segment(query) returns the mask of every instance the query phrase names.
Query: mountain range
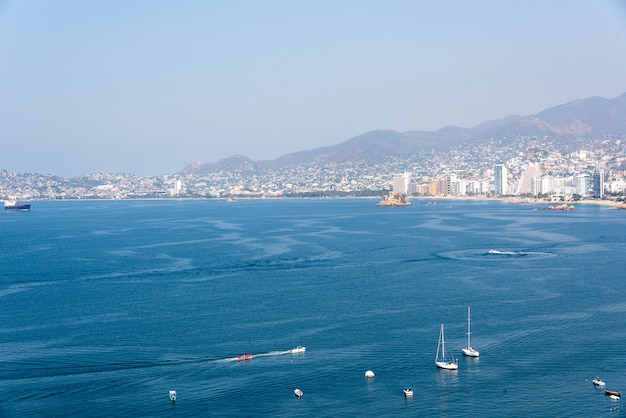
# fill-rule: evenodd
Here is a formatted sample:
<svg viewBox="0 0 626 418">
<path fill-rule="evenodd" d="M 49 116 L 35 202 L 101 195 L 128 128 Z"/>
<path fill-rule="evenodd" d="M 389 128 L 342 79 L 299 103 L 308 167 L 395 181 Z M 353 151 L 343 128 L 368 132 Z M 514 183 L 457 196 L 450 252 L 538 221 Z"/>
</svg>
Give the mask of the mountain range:
<svg viewBox="0 0 626 418">
<path fill-rule="evenodd" d="M 577 138 L 596 138 L 622 136 L 626 133 L 626 93 L 612 99 L 592 97 L 552 107 L 534 115 L 526 116 L 509 116 L 468 128 L 448 126 L 436 131 L 415 131 L 399 132 L 391 130 L 375 130 L 362 134 L 336 145 L 288 154 L 271 161 L 254 161 L 242 155 L 238 155 L 212 163 L 194 163 L 184 168 L 180 173 L 200 175 L 207 172 L 226 171 L 254 172 L 264 168 L 278 168 L 300 164 L 315 163 L 322 165 L 349 161 L 373 164 L 384 162 L 386 159 L 428 151 L 439 151 L 444 152 L 463 144 L 470 145 L 479 141 L 495 139 L 506 142 L 518 137 L 544 137 L 561 144 L 565 147 Z"/>
</svg>

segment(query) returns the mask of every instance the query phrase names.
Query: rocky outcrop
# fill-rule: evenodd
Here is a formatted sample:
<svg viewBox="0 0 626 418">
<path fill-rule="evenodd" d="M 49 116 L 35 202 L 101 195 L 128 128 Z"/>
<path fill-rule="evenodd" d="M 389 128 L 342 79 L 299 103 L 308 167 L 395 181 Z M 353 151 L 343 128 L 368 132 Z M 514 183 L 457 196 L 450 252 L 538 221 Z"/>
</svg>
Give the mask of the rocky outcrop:
<svg viewBox="0 0 626 418">
<path fill-rule="evenodd" d="M 411 205 L 404 194 L 397 192 L 390 192 L 388 195 L 383 197 L 383 199 L 375 206 L 407 206 Z"/>
<path fill-rule="evenodd" d="M 540 208 L 540 210 L 564 210 L 566 211 L 571 210 L 575 210 L 575 206 L 572 205 L 568 206 L 565 202 L 564 204 L 556 206 L 549 206 L 546 208 Z"/>
</svg>

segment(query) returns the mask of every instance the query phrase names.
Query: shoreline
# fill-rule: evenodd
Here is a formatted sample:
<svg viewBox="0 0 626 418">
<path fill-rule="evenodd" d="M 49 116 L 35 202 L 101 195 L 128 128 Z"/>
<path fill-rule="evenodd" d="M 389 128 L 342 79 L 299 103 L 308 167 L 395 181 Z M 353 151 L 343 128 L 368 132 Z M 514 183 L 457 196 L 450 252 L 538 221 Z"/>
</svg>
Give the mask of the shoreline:
<svg viewBox="0 0 626 418">
<path fill-rule="evenodd" d="M 232 203 L 239 201 L 254 200 L 300 200 L 304 199 L 317 200 L 352 199 L 379 200 L 380 196 L 338 196 L 330 197 L 326 196 L 322 197 L 293 197 L 278 196 L 274 197 L 240 197 L 230 201 L 233 198 L 219 197 L 170 197 L 148 198 L 100 199 L 43 199 L 23 200 L 34 202 L 101 201 L 211 201 L 218 201 Z M 609 206 L 619 209 L 626 209 L 626 201 L 622 202 L 609 200 L 589 200 L 569 201 L 565 202 L 559 201 L 548 201 L 536 199 L 513 197 L 492 197 L 470 196 L 407 196 L 408 202 L 415 201 L 499 201 L 511 204 L 543 204 L 547 205 L 564 204 L 573 205 L 582 204 L 587 205 L 592 204 L 604 206 Z"/>
<path fill-rule="evenodd" d="M 408 197 L 409 199 L 426 200 L 448 200 L 453 201 L 457 200 L 480 201 L 500 201 L 513 204 L 543 204 L 550 205 L 567 203 L 568 205 L 585 204 L 585 205 L 592 204 L 604 206 L 611 206 L 620 209 L 626 209 L 626 202 L 622 202 L 609 200 L 585 200 L 561 202 L 562 201 L 548 201 L 537 199 L 531 199 L 512 197 L 495 197 L 463 196 L 417 196 L 415 197 Z"/>
</svg>

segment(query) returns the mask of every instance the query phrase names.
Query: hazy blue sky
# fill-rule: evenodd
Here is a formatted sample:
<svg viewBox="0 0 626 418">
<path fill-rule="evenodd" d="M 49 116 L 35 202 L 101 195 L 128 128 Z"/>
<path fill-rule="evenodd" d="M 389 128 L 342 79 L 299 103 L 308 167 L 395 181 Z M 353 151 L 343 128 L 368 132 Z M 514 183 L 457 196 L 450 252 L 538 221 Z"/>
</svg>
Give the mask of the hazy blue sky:
<svg viewBox="0 0 626 418">
<path fill-rule="evenodd" d="M 333 145 L 373 129 L 412 130 L 436 130 L 448 125 L 467 127 L 512 114 L 529 115 L 562 103 L 593 96 L 612 98 L 626 92 L 626 2 L 614 0 L 492 1 L 344 0 L 314 1 L 230 0 L 166 1 L 144 0 L 0 0 L 0 170 L 46 173 L 69 177 L 97 171 L 132 173 L 141 176 L 164 174 L 180 170 L 192 162 L 213 162 L 239 153 L 255 160 L 273 159 L 287 153 Z"/>
</svg>

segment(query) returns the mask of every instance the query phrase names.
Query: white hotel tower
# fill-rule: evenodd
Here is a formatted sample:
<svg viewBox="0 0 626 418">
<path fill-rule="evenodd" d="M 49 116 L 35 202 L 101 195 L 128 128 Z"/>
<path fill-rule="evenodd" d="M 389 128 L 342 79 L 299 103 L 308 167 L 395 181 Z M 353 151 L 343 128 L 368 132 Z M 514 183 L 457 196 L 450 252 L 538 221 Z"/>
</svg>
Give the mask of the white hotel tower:
<svg viewBox="0 0 626 418">
<path fill-rule="evenodd" d="M 401 175 L 397 175 L 393 177 L 393 191 L 401 193 L 406 195 L 409 191 L 409 187 L 411 176 L 409 172 L 405 172 L 405 173 Z"/>
</svg>

